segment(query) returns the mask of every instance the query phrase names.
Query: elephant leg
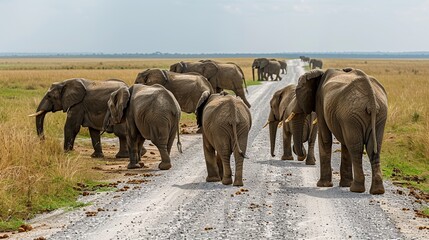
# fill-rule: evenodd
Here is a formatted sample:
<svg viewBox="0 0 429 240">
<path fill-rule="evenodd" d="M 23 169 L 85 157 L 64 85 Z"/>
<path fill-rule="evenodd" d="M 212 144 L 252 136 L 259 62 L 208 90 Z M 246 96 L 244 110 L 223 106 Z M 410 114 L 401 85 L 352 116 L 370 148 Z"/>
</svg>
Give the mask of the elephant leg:
<svg viewBox="0 0 429 240">
<path fill-rule="evenodd" d="M 126 128 L 125 124 L 121 124 L 119 125 L 115 125 L 114 128 L 114 133 L 119 139 L 119 151 L 116 155 L 115 157 L 118 158 L 129 158 L 129 154 L 127 145 L 126 132 Z"/>
<path fill-rule="evenodd" d="M 382 174 L 380 168 L 380 163 L 374 163 L 376 164 L 371 164 L 372 170 L 372 181 L 370 190 L 370 194 L 384 194 L 385 192 L 384 185 L 383 187 Z"/>
<path fill-rule="evenodd" d="M 318 188 L 319 187 L 331 187 L 333 186 L 332 179 L 331 156 L 332 146 L 332 136 L 330 131 L 329 131 L 326 126 L 325 131 L 320 130 L 319 133 L 318 137 L 319 145 L 320 167 L 320 178 L 317 183 Z M 319 128 L 321 124 L 322 126 L 320 119 L 319 121 Z"/>
<path fill-rule="evenodd" d="M 204 135 L 203 138 L 203 147 L 206 165 L 208 175 L 206 179 L 207 182 L 216 182 L 222 180 L 219 176 L 219 169 L 217 165 L 215 149 L 213 147 L 208 141 Z"/>
<path fill-rule="evenodd" d="M 339 186 L 342 187 L 350 187 L 353 180 L 352 167 L 352 162 L 349 151 L 348 151 L 347 147 L 343 144 L 341 144 L 341 155 L 340 174 L 340 181 Z"/>
<path fill-rule="evenodd" d="M 91 155 L 92 158 L 103 158 L 104 156 L 101 145 L 100 136 L 100 131 L 97 130 L 92 128 L 89 128 L 90 137 L 91 137 L 92 144 L 94 151 Z"/>
<path fill-rule="evenodd" d="M 73 150 L 74 144 L 75 139 L 80 130 L 81 124 L 83 117 L 77 118 L 72 115 L 74 115 L 80 114 L 78 113 L 72 113 L 71 115 L 70 111 L 67 115 L 67 119 L 64 128 L 64 151 L 67 152 Z"/>
<path fill-rule="evenodd" d="M 360 193 L 365 191 L 365 178 L 362 166 L 362 153 L 356 153 L 350 152 L 350 154 L 352 161 L 353 179 L 352 183 L 350 187 L 350 191 Z"/>
<path fill-rule="evenodd" d="M 316 160 L 315 157 L 314 152 L 315 142 L 317 135 L 317 129 L 318 129 L 317 125 L 313 125 L 311 129 L 310 135 L 308 141 L 308 153 L 306 159 L 306 165 L 315 165 Z M 314 118 L 310 119 L 313 120 L 313 119 Z"/>
<path fill-rule="evenodd" d="M 294 159 L 292 154 L 291 145 L 291 139 L 292 135 L 286 128 L 286 124 L 284 125 L 283 126 L 283 152 L 284 152 L 282 157 L 280 158 L 283 160 L 292 160 Z"/>
<path fill-rule="evenodd" d="M 234 152 L 235 164 L 235 176 L 233 186 L 243 186 L 243 168 L 244 158 L 236 151 Z"/>
<path fill-rule="evenodd" d="M 147 150 L 144 146 L 145 139 L 143 136 L 142 139 L 139 143 L 139 150 L 140 156 L 143 156 L 147 151 Z"/>
<path fill-rule="evenodd" d="M 141 135 L 137 135 L 133 137 L 128 137 L 128 146 L 130 161 L 127 167 L 129 169 L 141 168 L 144 167 L 144 163 L 140 162 L 140 146 L 142 145 L 142 141 L 144 141 L 144 139 Z"/>
<path fill-rule="evenodd" d="M 167 170 L 171 168 L 171 161 L 167 148 L 167 144 L 162 144 L 154 143 L 155 145 L 158 149 L 160 153 L 161 157 L 161 162 L 158 166 L 159 169 L 162 170 Z"/>
<path fill-rule="evenodd" d="M 219 152 L 217 153 L 222 161 L 223 165 L 223 171 L 222 184 L 227 185 L 233 184 L 232 183 L 232 172 L 230 162 L 230 155 L 225 153 L 219 153 Z"/>
<path fill-rule="evenodd" d="M 221 160 L 220 155 L 216 154 L 216 162 L 218 167 L 219 175 L 222 181 L 223 175 L 223 167 L 222 158 Z"/>
</svg>

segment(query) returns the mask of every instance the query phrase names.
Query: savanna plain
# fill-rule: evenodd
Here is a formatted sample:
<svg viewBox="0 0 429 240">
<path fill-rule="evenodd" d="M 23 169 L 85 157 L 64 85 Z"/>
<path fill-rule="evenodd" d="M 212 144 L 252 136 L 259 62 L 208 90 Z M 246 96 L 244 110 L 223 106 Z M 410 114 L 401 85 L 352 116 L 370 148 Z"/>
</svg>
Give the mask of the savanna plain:
<svg viewBox="0 0 429 240">
<path fill-rule="evenodd" d="M 45 140 L 41 141 L 36 134 L 35 120 L 27 116 L 35 112 L 40 100 L 52 83 L 71 78 L 85 78 L 95 80 L 114 78 L 123 79 L 129 86 L 133 83 L 138 73 L 148 68 L 156 68 L 169 69 L 170 65 L 184 59 L 150 59 L 42 58 L 5 58 L 0 60 L 0 219 L 0 231 L 15 230 L 27 220 L 37 213 L 45 212 L 64 207 L 69 208 L 79 207 L 85 205 L 76 201 L 78 196 L 85 191 L 111 191 L 116 189 L 110 184 L 115 176 L 100 170 L 100 166 L 107 165 L 115 161 L 114 156 L 116 149 L 109 150 L 109 143 L 103 143 L 106 157 L 100 160 L 90 159 L 91 145 L 87 129 L 81 128 L 75 147 L 76 151 L 69 153 L 63 153 L 63 128 L 66 115 L 61 112 L 47 114 L 45 122 Z M 323 59 L 325 68 L 338 68 L 351 67 L 360 69 L 378 79 L 384 86 L 388 94 L 389 110 L 381 156 L 384 179 L 403 186 L 420 189 L 425 194 L 429 194 L 429 84 L 427 76 L 429 75 L 429 60 L 345 59 Z M 215 59 L 222 62 L 234 62 L 241 66 L 245 74 L 248 85 L 258 85 L 252 79 L 251 66 L 253 59 L 247 58 L 236 58 L 232 59 Z M 195 125 L 194 115 L 182 114 L 181 127 Z M 423 213 L 429 216 L 429 209 L 423 209 Z M 185 59 L 191 61 L 200 59 Z"/>
</svg>

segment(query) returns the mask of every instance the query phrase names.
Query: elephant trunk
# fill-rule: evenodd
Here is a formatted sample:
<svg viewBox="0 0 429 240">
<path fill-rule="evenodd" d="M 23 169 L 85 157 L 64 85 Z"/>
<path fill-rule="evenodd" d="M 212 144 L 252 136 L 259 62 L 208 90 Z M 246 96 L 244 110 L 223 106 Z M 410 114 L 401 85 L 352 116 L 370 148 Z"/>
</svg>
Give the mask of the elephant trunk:
<svg viewBox="0 0 429 240">
<path fill-rule="evenodd" d="M 253 81 L 255 81 L 255 77 L 254 70 L 256 68 L 252 67 L 252 73 Z"/>
<path fill-rule="evenodd" d="M 279 121 L 270 121 L 269 124 L 270 141 L 271 151 L 271 156 L 273 157 L 276 155 L 274 154 L 275 148 L 275 144 L 276 138 L 277 128 L 279 124 Z"/>
<path fill-rule="evenodd" d="M 294 153 L 298 155 L 300 157 L 305 157 L 306 154 L 304 149 L 303 148 L 303 137 L 304 133 L 303 133 L 305 117 L 305 114 L 296 114 L 291 121 L 292 132 L 293 138 L 293 149 Z"/>
<path fill-rule="evenodd" d="M 48 101 L 46 96 L 44 96 L 44 97 L 41 101 L 37 109 L 37 113 L 33 116 L 36 116 L 36 130 L 38 135 L 41 140 L 44 140 L 44 121 L 46 113 L 52 111 L 53 107 L 52 103 L 49 100 Z"/>
</svg>

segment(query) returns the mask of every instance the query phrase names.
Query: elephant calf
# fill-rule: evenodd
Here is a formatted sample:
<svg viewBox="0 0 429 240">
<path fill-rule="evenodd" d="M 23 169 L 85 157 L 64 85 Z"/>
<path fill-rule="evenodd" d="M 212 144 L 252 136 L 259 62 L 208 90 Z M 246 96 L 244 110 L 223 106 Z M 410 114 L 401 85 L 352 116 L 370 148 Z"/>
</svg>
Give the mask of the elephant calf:
<svg viewBox="0 0 429 240">
<path fill-rule="evenodd" d="M 223 184 L 228 185 L 232 183 L 232 175 L 230 163 L 230 157 L 233 152 L 236 166 L 235 173 L 234 186 L 243 186 L 242 175 L 243 165 L 247 144 L 248 134 L 251 127 L 251 115 L 249 110 L 243 101 L 239 98 L 222 93 L 211 95 L 206 104 L 197 110 L 197 114 L 202 116 L 203 134 L 203 142 L 204 152 L 208 174 L 206 181 L 213 182 L 222 180 Z"/>
<path fill-rule="evenodd" d="M 118 124 L 126 122 L 128 148 L 130 153 L 130 162 L 127 169 L 139 168 L 143 167 L 144 163 L 139 163 L 141 157 L 146 151 L 143 146 L 145 139 L 150 139 L 158 149 L 161 156 L 161 162 L 158 167 L 162 170 L 167 170 L 171 168 L 170 153 L 176 133 L 178 138 L 177 145 L 181 153 L 181 145 L 179 135 L 179 122 L 181 114 L 180 107 L 173 94 L 160 85 L 156 84 L 152 86 L 148 86 L 139 84 L 136 84 L 131 87 L 123 87 L 112 93 L 108 102 L 108 111 L 105 117 L 104 124 L 105 129 L 112 124 Z"/>
<path fill-rule="evenodd" d="M 381 194 L 385 193 L 380 166 L 380 153 L 387 115 L 387 95 L 383 86 L 374 78 L 357 69 L 346 68 L 344 69 L 329 69 L 325 71 L 317 69 L 306 73 L 299 78 L 296 94 L 299 106 L 295 113 L 304 113 L 308 114 L 314 111 L 317 113 L 319 133 L 318 137 L 320 157 L 320 178 L 316 186 L 323 187 L 332 187 L 332 172 L 331 163 L 332 141 L 333 134 L 341 144 L 340 186 L 345 187 L 350 186 L 350 192 L 365 192 L 365 178 L 362 166 L 363 149 L 366 148 L 372 169 L 372 182 L 370 190 L 370 194 Z M 295 119 L 291 120 L 303 122 L 303 118 Z M 296 152 L 303 152 L 299 145 Z"/>
<path fill-rule="evenodd" d="M 297 102 L 295 92 L 296 86 L 295 84 L 291 84 L 282 89 L 278 90 L 273 96 L 270 102 L 271 108 L 267 124 L 269 124 L 270 141 L 271 149 L 271 154 L 274 158 L 275 143 L 276 139 L 277 128 L 280 122 L 283 122 L 283 153 L 282 160 L 293 160 L 291 145 L 291 139 L 292 135 L 299 135 L 300 138 L 294 138 L 297 142 L 294 141 L 294 145 L 299 145 L 303 148 L 302 143 L 309 141 L 308 142 L 309 147 L 307 156 L 305 156 L 305 150 L 303 150 L 304 155 L 298 157 L 299 162 L 306 159 L 306 165 L 315 165 L 314 147 L 317 134 L 316 115 L 314 112 L 307 114 L 302 113 L 302 116 L 294 116 L 298 119 L 304 117 L 304 125 L 292 126 L 292 122 L 286 122 L 287 118 L 297 107 Z"/>
</svg>

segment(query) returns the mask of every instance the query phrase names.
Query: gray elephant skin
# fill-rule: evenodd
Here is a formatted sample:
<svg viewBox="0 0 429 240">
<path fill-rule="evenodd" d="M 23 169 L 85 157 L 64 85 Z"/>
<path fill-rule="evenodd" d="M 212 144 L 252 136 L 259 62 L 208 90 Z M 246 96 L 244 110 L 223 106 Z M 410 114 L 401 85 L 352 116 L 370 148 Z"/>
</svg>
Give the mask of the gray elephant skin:
<svg viewBox="0 0 429 240">
<path fill-rule="evenodd" d="M 30 116 L 36 116 L 36 129 L 39 136 L 42 140 L 44 137 L 44 120 L 46 113 L 60 111 L 67 112 L 67 117 L 64 128 L 64 150 L 69 151 L 73 150 L 75 138 L 81 127 L 88 127 L 94 151 L 90 157 L 104 157 L 102 150 L 100 139 L 100 131 L 102 130 L 104 117 L 107 111 L 107 104 L 110 94 L 121 87 L 127 86 L 122 80 L 113 79 L 102 81 L 95 81 L 77 78 L 75 79 L 70 79 L 60 82 L 53 83 L 39 104 L 36 113 Z M 113 132 L 120 139 L 120 149 L 115 157 L 121 158 L 129 156 L 126 144 L 126 133 L 124 125 L 120 125 L 106 129 L 109 133 Z"/>
<path fill-rule="evenodd" d="M 207 78 L 211 84 L 215 92 L 218 93 L 224 89 L 231 90 L 244 101 L 247 106 L 251 107 L 245 95 L 245 89 L 242 84 L 246 84 L 245 82 L 244 75 L 238 65 L 231 63 L 219 63 L 212 61 L 206 61 L 202 62 L 181 62 L 174 64 L 170 66 L 170 71 L 180 73 L 184 73 L 195 72 L 200 74 Z"/>
<path fill-rule="evenodd" d="M 161 156 L 161 162 L 158 167 L 162 170 L 167 170 L 171 168 L 170 152 L 176 133 L 178 138 L 177 145 L 181 153 L 181 147 L 179 135 L 179 122 L 181 114 L 180 106 L 172 94 L 162 86 L 158 84 L 151 86 L 136 84 L 131 87 L 122 87 L 112 93 L 108 102 L 108 110 L 105 117 L 104 128 L 114 124 L 120 124 L 126 122 L 128 148 L 130 155 L 130 162 L 127 169 L 139 168 L 143 167 L 144 163 L 140 161 L 140 156 L 144 154 L 147 150 L 142 146 L 146 139 L 151 140 L 154 145 L 158 148 Z"/>
<path fill-rule="evenodd" d="M 233 186 L 243 186 L 243 166 L 245 154 L 247 147 L 248 134 L 250 130 L 252 123 L 250 111 L 241 99 L 234 96 L 222 94 L 212 94 L 204 106 L 199 108 L 197 114 L 202 115 L 203 133 L 203 143 L 204 153 L 208 175 L 205 181 L 210 182 L 222 181 L 223 185 L 228 185 L 232 183 L 232 175 L 230 163 L 231 154 L 234 154 L 235 164 L 235 176 Z"/>
<path fill-rule="evenodd" d="M 157 69 L 148 69 L 140 73 L 139 73 L 135 81 L 136 85 L 138 83 L 148 85 L 160 84 L 173 93 L 180 106 L 182 111 L 188 113 L 195 113 L 198 107 L 202 105 L 214 91 L 211 85 L 205 77 L 197 73 L 178 73 Z M 201 120 L 197 118 L 197 122 L 200 128 L 201 126 Z"/>
<path fill-rule="evenodd" d="M 281 73 L 283 74 L 287 74 L 287 64 L 285 60 L 278 60 L 278 61 L 280 64 Z"/>
<path fill-rule="evenodd" d="M 310 59 L 309 64 L 311 69 L 315 69 L 318 68 L 322 69 L 323 65 L 323 61 L 319 59 Z"/>
<path fill-rule="evenodd" d="M 388 109 L 387 96 L 385 89 L 375 78 L 366 74 L 361 70 L 349 68 L 344 69 L 329 69 L 325 71 L 317 69 L 306 73 L 299 78 L 296 94 L 299 107 L 296 112 L 303 112 L 308 114 L 315 110 L 317 115 L 319 132 L 318 136 L 320 160 L 320 178 L 316 186 L 323 187 L 332 187 L 332 179 L 331 157 L 332 149 L 332 134 L 341 144 L 340 187 L 349 187 L 351 192 L 365 192 L 365 178 L 362 167 L 362 156 L 365 147 L 371 164 L 372 172 L 371 194 L 381 194 L 385 193 L 380 166 L 380 153 Z M 301 142 L 299 135 L 294 136 L 294 142 Z M 302 150 L 299 145 L 296 151 L 302 156 Z M 293 118 L 292 121 L 305 122 L 301 119 Z M 297 122 L 294 126 L 299 126 Z"/>
<path fill-rule="evenodd" d="M 291 144 L 291 139 L 293 134 L 302 134 L 301 148 L 304 148 L 303 143 L 308 141 L 308 153 L 306 154 L 304 149 L 304 156 L 298 156 L 299 161 L 306 159 L 306 165 L 315 165 L 314 147 L 317 134 L 316 114 L 313 111 L 312 114 L 296 113 L 304 115 L 304 122 L 303 129 L 293 128 L 300 131 L 292 132 L 292 122 L 286 122 L 287 118 L 297 107 L 297 102 L 295 93 L 296 85 L 292 84 L 275 92 L 270 102 L 270 106 L 271 108 L 268 120 L 270 137 L 271 154 L 274 158 L 275 145 L 277 129 L 281 121 L 283 124 L 283 153 L 282 160 L 293 160 Z M 300 118 L 302 117 L 294 115 L 295 117 Z M 294 146 L 298 144 L 294 142 Z"/>
<path fill-rule="evenodd" d="M 258 79 L 259 80 L 268 80 L 269 77 L 273 80 L 281 80 L 280 75 L 281 64 L 277 60 L 273 59 L 262 58 L 258 58 L 254 60 L 252 64 L 252 72 L 253 80 L 255 80 L 254 74 L 254 70 L 257 69 Z M 276 75 L 275 79 L 274 79 L 273 75 Z"/>
</svg>

